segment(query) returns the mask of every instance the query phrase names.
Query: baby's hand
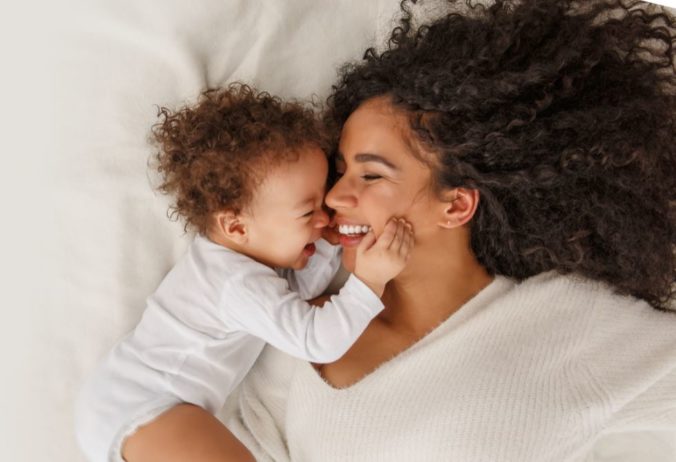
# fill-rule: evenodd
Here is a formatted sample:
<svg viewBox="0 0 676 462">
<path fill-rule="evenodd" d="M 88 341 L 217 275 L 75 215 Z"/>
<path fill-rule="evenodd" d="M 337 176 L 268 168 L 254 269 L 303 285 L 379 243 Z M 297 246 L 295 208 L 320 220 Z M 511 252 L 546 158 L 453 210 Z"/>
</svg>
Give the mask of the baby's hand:
<svg viewBox="0 0 676 462">
<path fill-rule="evenodd" d="M 409 256 L 414 240 L 411 226 L 402 219 L 392 218 L 386 225 L 382 234 L 377 240 L 371 229 L 357 246 L 357 254 L 354 274 L 380 297 L 383 293 L 385 284 L 399 274 L 404 268 Z"/>
</svg>

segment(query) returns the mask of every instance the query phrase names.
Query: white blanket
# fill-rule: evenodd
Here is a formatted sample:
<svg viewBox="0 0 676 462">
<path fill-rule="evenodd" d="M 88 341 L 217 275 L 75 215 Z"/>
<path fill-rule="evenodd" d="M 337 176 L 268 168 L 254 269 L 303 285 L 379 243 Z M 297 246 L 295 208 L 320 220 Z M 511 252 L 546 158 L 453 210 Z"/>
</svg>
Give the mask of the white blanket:
<svg viewBox="0 0 676 462">
<path fill-rule="evenodd" d="M 381 42 L 399 5 L 397 0 L 107 0 L 16 5 L 2 18 L 3 94 L 3 174 L 0 181 L 2 219 L 4 300 L 0 349 L 3 353 L 3 378 L 0 402 L 0 459 L 10 461 L 83 462 L 72 433 L 73 400 L 83 379 L 109 348 L 137 322 L 149 295 L 188 243 L 181 226 L 166 219 L 167 199 L 153 192 L 147 161 L 152 152 L 147 140 L 150 126 L 156 121 L 157 105 L 173 106 L 192 100 L 202 89 L 240 79 L 284 97 L 310 98 L 312 94 L 323 100 L 335 78 L 338 65 L 360 58 L 366 46 Z M 671 434 L 616 435 L 600 444 L 591 457 L 595 461 L 676 461 L 676 442 Z"/>
</svg>

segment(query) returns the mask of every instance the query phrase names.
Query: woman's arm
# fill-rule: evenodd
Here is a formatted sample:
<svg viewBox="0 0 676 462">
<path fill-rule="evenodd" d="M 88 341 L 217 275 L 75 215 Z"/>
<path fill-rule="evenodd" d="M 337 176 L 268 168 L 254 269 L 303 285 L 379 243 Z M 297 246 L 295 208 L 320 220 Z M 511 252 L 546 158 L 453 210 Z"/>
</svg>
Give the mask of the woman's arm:
<svg viewBox="0 0 676 462">
<path fill-rule="evenodd" d="M 242 443 L 216 418 L 200 407 L 188 404 L 180 404 L 164 413 L 148 424 L 141 427 L 123 442 L 122 455 L 127 462 L 223 462 L 232 461 L 255 462 L 254 458 Z"/>
</svg>

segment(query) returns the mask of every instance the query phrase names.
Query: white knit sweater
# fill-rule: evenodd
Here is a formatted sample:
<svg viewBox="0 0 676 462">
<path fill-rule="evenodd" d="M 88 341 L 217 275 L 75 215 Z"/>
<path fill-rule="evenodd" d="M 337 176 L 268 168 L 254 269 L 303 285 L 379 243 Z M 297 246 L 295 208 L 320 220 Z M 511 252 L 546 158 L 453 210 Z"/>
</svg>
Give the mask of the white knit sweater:
<svg viewBox="0 0 676 462">
<path fill-rule="evenodd" d="M 479 462 L 581 461 L 597 438 L 606 432 L 642 429 L 676 430 L 676 314 L 658 312 L 642 301 L 616 295 L 604 284 L 546 272 L 518 284 L 500 276 L 423 339 L 345 390 L 331 388 L 307 362 L 295 360 L 268 346 L 240 388 L 238 396 L 220 416 L 261 461 L 361 461 L 440 461 Z"/>
</svg>

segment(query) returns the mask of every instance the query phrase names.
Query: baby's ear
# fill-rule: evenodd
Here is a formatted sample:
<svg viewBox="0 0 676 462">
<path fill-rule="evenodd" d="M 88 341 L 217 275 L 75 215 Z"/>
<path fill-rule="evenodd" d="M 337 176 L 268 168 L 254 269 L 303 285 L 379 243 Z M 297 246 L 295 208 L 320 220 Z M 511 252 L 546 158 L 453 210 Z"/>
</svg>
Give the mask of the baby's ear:
<svg viewBox="0 0 676 462">
<path fill-rule="evenodd" d="M 248 239 L 248 234 L 246 226 L 241 215 L 232 211 L 223 211 L 214 213 L 214 227 L 219 236 L 240 245 L 242 245 L 246 243 Z"/>
</svg>

